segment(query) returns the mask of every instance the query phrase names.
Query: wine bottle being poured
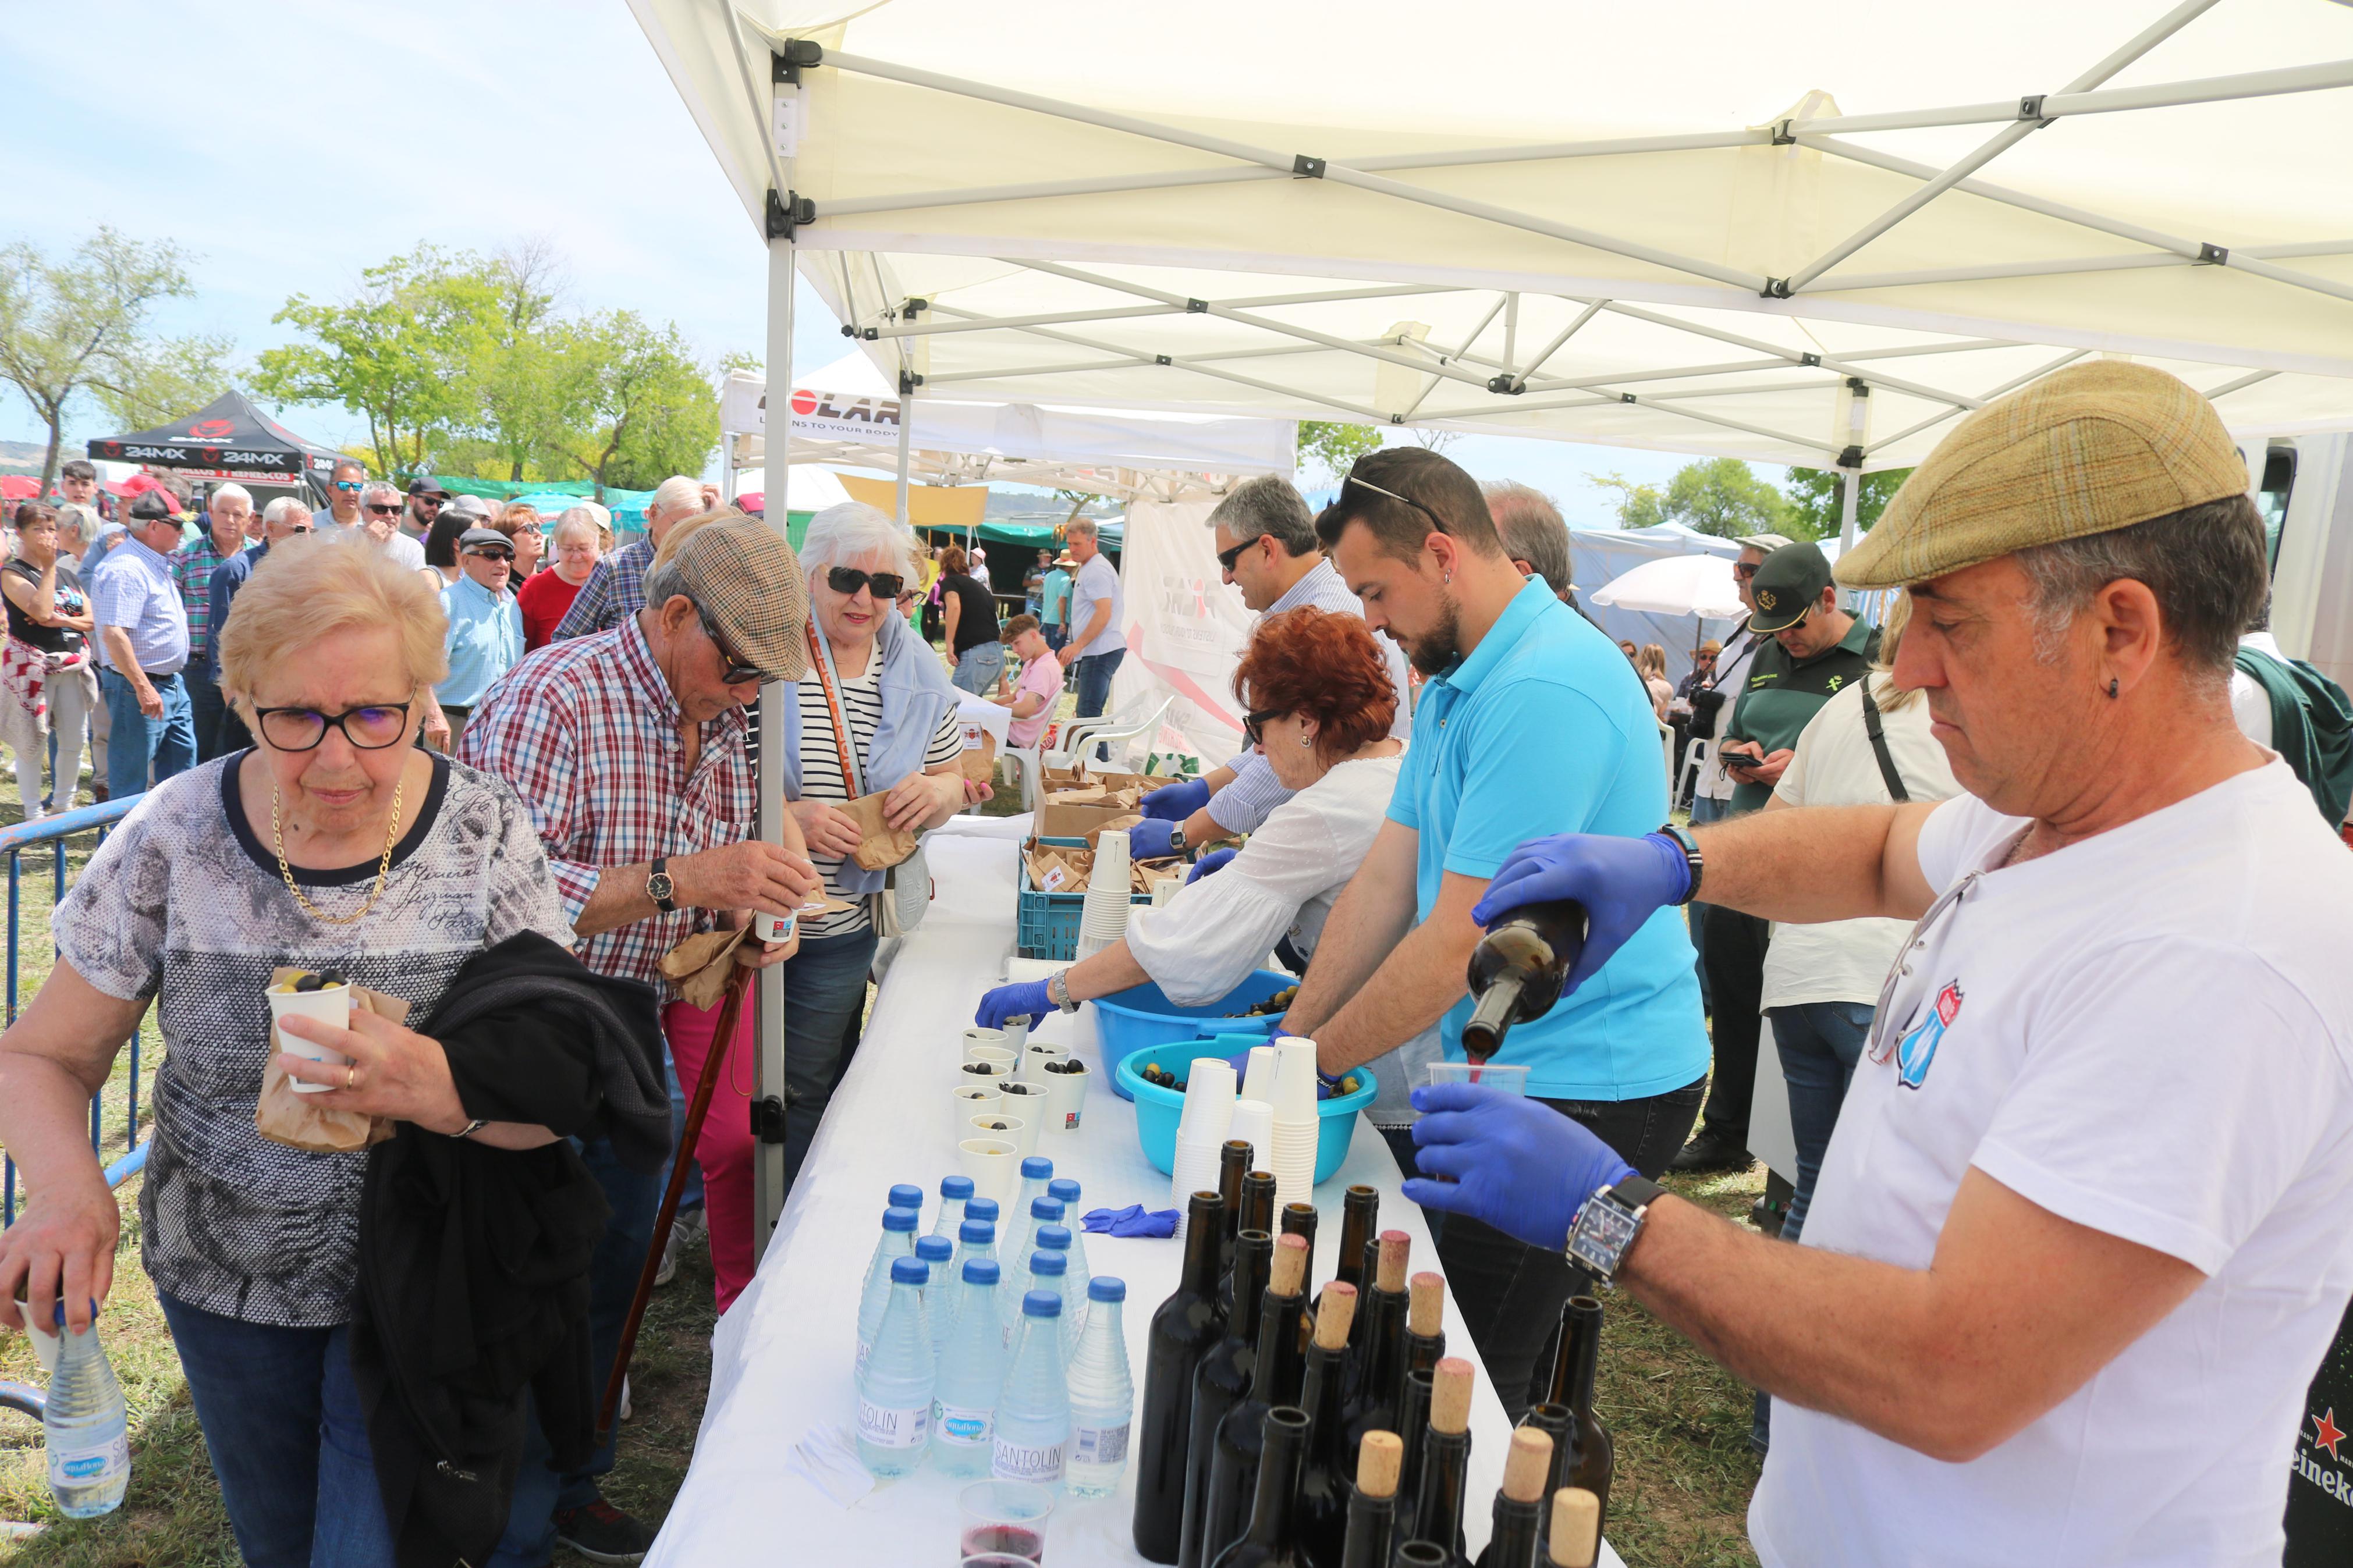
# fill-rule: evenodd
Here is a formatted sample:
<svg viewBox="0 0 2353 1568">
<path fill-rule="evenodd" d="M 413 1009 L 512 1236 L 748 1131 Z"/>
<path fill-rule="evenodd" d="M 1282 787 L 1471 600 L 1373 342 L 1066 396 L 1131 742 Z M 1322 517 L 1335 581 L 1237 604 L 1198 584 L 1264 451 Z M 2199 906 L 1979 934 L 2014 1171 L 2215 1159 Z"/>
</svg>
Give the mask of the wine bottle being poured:
<svg viewBox="0 0 2353 1568">
<path fill-rule="evenodd" d="M 1489 929 L 1469 959 L 1467 984 L 1475 1007 L 1461 1034 L 1465 1054 L 1474 1067 L 1493 1058 L 1513 1026 L 1545 1016 L 1555 1005 L 1583 947 L 1588 925 L 1587 910 L 1575 900 L 1565 900 L 1524 905 L 1508 919 Z"/>
</svg>

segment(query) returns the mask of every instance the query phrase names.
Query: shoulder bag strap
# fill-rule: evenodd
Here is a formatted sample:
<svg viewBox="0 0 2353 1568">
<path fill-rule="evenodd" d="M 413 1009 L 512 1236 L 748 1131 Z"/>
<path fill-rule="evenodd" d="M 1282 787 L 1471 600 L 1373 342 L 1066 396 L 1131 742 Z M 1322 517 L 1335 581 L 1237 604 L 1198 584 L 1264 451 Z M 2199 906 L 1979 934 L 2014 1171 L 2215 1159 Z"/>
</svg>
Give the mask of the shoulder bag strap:
<svg viewBox="0 0 2353 1568">
<path fill-rule="evenodd" d="M 860 770 L 850 745 L 849 732 L 834 686 L 829 649 L 819 637 L 813 619 L 806 626 L 813 655 L 812 663 L 817 671 L 837 742 L 839 765 L 848 799 L 855 800 L 864 794 L 858 780 Z"/>
<path fill-rule="evenodd" d="M 1865 729 L 1883 781 L 1894 804 L 1908 803 L 1909 796 L 1899 770 L 1892 756 L 1883 731 L 1881 710 L 1873 696 L 1867 676 L 1862 689 L 1862 701 Z"/>
</svg>

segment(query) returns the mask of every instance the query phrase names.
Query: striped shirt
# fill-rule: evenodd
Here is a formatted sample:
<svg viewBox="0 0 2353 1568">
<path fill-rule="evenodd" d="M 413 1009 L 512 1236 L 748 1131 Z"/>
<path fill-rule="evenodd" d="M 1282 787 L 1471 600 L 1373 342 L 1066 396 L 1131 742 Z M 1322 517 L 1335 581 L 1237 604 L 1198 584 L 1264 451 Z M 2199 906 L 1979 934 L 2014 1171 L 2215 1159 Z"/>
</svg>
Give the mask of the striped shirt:
<svg viewBox="0 0 2353 1568">
<path fill-rule="evenodd" d="M 853 797 L 847 788 L 833 725 L 821 683 L 814 670 L 797 685 L 800 710 L 800 799 L 841 804 Z M 871 655 L 864 675 L 836 678 L 852 747 L 862 760 L 870 754 L 883 706 L 877 676 L 881 664 L 879 648 Z M 845 935 L 866 930 L 871 923 L 866 896 L 845 891 L 839 881 L 843 860 L 812 853 L 811 861 L 823 877 L 828 896 L 852 903 L 851 910 L 802 923 L 803 934 L 813 937 Z M 925 769 L 955 762 L 963 751 L 962 725 L 955 710 L 950 708 L 924 752 Z M 860 770 L 865 795 L 887 790 L 902 781 L 864 778 L 862 763 Z"/>
<path fill-rule="evenodd" d="M 644 577 L 649 569 L 656 548 L 649 537 L 635 542 L 601 559 L 574 599 L 573 604 L 553 633 L 554 642 L 606 631 L 644 607 Z"/>
</svg>

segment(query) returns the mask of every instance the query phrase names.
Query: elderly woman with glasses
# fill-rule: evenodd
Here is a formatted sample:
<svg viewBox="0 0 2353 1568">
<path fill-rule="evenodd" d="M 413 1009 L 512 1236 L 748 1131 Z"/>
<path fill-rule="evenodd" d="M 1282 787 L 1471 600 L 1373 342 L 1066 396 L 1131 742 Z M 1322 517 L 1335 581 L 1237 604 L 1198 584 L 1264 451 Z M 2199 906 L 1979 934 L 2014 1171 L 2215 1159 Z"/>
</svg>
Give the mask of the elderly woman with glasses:
<svg viewBox="0 0 2353 1568">
<path fill-rule="evenodd" d="M 862 869 L 850 858 L 861 839 L 860 825 L 841 805 L 863 796 L 881 795 L 881 812 L 892 828 L 918 831 L 937 826 L 964 807 L 966 798 L 957 763 L 963 747 L 955 690 L 939 659 L 895 609 L 922 554 L 913 531 L 871 506 L 852 502 L 820 510 L 811 521 L 800 555 L 809 594 L 811 668 L 797 686 L 797 712 L 786 722 L 784 755 L 792 809 L 828 896 L 849 904 L 848 910 L 803 920 L 801 951 L 786 967 L 786 1076 L 796 1097 L 786 1112 L 786 1180 L 792 1183 L 854 1047 L 866 980 L 878 941 L 871 905 L 885 891 L 886 872 Z"/>
<path fill-rule="evenodd" d="M 505 784 L 414 745 L 428 688 L 443 675 L 443 616 L 428 586 L 382 553 L 327 540 L 280 541 L 241 589 L 221 637 L 221 682 L 256 744 L 162 783 L 106 841 L 53 917 L 58 963 L 27 1010 L 0 1037 L 0 1140 L 25 1173 L 32 1202 L 0 1240 L 0 1321 L 19 1327 L 16 1295 L 44 1321 L 57 1305 L 78 1333 L 110 1292 L 120 1216 L 88 1135 L 88 1104 L 153 1001 L 164 1043 L 141 1202 L 143 1261 L 175 1342 L 244 1561 L 253 1564 L 387 1563 L 395 1555 L 352 1356 L 366 1152 L 322 1152 L 270 1141 L 256 1128 L 266 1068 L 321 1088 L 307 1101 L 510 1152 L 552 1143 L 547 1128 L 472 1119 L 438 1040 L 360 1010 L 348 1029 L 292 1018 L 283 1033 L 340 1054 L 333 1065 L 272 1053 L 268 992 L 281 967 L 337 975 L 406 1003 L 411 1022 L 429 1017 L 469 960 L 526 931 L 568 949 L 575 940 L 529 816 Z"/>
</svg>

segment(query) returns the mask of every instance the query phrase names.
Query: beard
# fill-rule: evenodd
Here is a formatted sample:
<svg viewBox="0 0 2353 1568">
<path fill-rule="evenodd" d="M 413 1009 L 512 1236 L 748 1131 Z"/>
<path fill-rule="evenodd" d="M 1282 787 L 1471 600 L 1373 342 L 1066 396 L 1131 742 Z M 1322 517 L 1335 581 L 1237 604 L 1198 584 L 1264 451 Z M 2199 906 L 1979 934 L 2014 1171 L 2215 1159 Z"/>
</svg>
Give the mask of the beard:
<svg viewBox="0 0 2353 1568">
<path fill-rule="evenodd" d="M 1412 667 L 1426 679 L 1443 676 L 1460 658 L 1458 605 L 1451 595 L 1441 595 L 1438 614 L 1428 632 L 1403 639 Z"/>
</svg>

